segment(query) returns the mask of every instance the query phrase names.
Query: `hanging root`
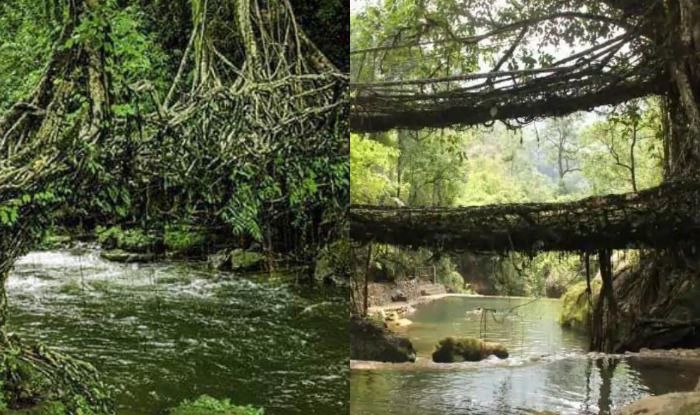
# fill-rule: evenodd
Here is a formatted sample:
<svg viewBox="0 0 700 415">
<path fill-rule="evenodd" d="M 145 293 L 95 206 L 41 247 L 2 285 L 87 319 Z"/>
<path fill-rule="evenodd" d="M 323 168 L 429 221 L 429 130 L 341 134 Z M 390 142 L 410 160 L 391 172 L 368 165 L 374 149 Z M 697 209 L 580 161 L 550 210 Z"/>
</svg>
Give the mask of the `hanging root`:
<svg viewBox="0 0 700 415">
<path fill-rule="evenodd" d="M 67 413 L 90 413 L 98 415 L 115 413 L 110 390 L 99 379 L 97 370 L 89 364 L 54 351 L 49 350 L 42 345 L 25 345 L 17 337 L 5 338 L 0 353 L 0 374 L 2 381 L 2 399 L 9 408 L 21 409 L 49 403 L 63 406 Z"/>
</svg>

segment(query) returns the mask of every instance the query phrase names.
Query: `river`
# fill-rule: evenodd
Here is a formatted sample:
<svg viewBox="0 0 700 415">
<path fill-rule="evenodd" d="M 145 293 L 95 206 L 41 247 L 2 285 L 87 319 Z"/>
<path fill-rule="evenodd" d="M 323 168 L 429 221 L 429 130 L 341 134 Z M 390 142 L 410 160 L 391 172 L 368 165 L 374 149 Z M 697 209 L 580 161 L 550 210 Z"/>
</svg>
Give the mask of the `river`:
<svg viewBox="0 0 700 415">
<path fill-rule="evenodd" d="M 415 364 L 381 364 L 351 372 L 351 411 L 353 415 L 514 414 L 531 414 L 535 411 L 549 411 L 562 414 L 607 414 L 627 403 L 647 395 L 694 389 L 700 375 L 699 368 L 664 365 L 618 355 L 586 354 L 587 337 L 561 328 L 557 321 L 561 307 L 560 300 L 481 297 L 446 297 L 417 307 L 416 312 L 408 317 L 415 323 L 402 330 L 417 350 L 417 359 Z M 448 336 L 472 336 L 503 343 L 508 347 L 511 356 L 503 361 L 493 357 L 480 362 L 468 362 L 444 365 L 432 363 L 430 356 L 437 341 Z"/>
<path fill-rule="evenodd" d="M 18 260 L 8 282 L 10 309 L 10 329 L 28 340 L 40 341 L 58 350 L 93 363 L 102 373 L 105 381 L 114 387 L 120 415 L 160 415 L 182 400 L 206 394 L 219 398 L 228 398 L 237 403 L 263 406 L 268 414 L 330 414 L 347 412 L 348 368 L 347 324 L 348 296 L 345 290 L 318 288 L 296 288 L 285 279 L 273 279 L 266 275 L 243 278 L 209 270 L 201 263 L 169 262 L 145 264 L 116 264 L 99 259 L 99 251 L 88 249 L 33 252 Z"/>
</svg>

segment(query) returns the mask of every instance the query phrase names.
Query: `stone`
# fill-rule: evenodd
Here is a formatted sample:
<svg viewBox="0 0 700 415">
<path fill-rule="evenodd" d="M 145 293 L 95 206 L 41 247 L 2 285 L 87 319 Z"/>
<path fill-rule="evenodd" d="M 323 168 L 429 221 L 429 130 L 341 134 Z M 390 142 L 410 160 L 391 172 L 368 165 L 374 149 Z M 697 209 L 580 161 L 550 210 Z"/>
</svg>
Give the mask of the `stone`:
<svg viewBox="0 0 700 415">
<path fill-rule="evenodd" d="M 231 270 L 239 272 L 250 272 L 263 270 L 265 262 L 265 255 L 258 252 L 245 251 L 242 249 L 234 249 L 230 254 Z"/>
<path fill-rule="evenodd" d="M 155 254 L 151 253 L 135 253 L 129 252 L 119 249 L 113 249 L 100 252 L 100 255 L 103 259 L 115 262 L 127 263 L 146 262 L 150 262 L 155 260 Z"/>
<path fill-rule="evenodd" d="M 494 355 L 502 360 L 509 356 L 507 349 L 500 343 L 485 342 L 479 339 L 473 338 L 456 338 L 449 337 L 442 340 L 436 345 L 436 349 L 432 356 L 433 361 L 437 363 L 451 363 L 465 361 L 479 361 L 491 355 Z"/>
<path fill-rule="evenodd" d="M 231 269 L 231 258 L 228 252 L 224 250 L 207 256 L 207 263 L 210 268 L 215 270 L 224 271 Z"/>
<path fill-rule="evenodd" d="M 391 301 L 394 302 L 407 302 L 408 298 L 405 293 L 401 290 L 396 289 L 398 290 L 393 291 L 391 297 Z"/>
<path fill-rule="evenodd" d="M 391 333 L 386 328 L 375 322 L 357 317 L 352 317 L 350 323 L 351 360 L 360 360 L 390 362 L 396 363 L 407 362 L 414 362 L 416 357 L 416 353 L 410 340 Z"/>
<path fill-rule="evenodd" d="M 648 396 L 625 406 L 616 414 L 618 415 L 696 415 L 700 414 L 700 392 L 685 392 L 683 393 L 672 393 L 655 396 Z"/>
</svg>

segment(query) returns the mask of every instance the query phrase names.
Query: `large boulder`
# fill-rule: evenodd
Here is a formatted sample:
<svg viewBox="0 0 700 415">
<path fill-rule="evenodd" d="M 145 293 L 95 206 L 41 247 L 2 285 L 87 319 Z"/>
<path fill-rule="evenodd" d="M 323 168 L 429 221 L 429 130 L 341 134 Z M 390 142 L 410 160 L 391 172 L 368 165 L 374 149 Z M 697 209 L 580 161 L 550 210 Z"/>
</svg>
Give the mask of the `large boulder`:
<svg viewBox="0 0 700 415">
<path fill-rule="evenodd" d="M 405 293 L 401 290 L 397 289 L 392 292 L 391 297 L 391 301 L 394 302 L 407 302 L 408 298 Z"/>
<path fill-rule="evenodd" d="M 479 361 L 491 355 L 494 355 L 501 359 L 506 359 L 509 355 L 507 349 L 502 344 L 498 343 L 485 342 L 479 339 L 473 338 L 461 338 L 457 339 L 449 337 L 440 341 L 436 347 L 436 349 L 432 356 L 433 361 L 437 363 L 449 363 L 465 361 Z"/>
<path fill-rule="evenodd" d="M 648 396 L 623 407 L 617 414 L 620 415 L 637 415 L 641 414 L 648 415 L 696 415 L 700 414 L 700 392 L 671 393 L 655 396 Z"/>
<path fill-rule="evenodd" d="M 264 269 L 266 257 L 262 253 L 240 249 L 235 249 L 231 251 L 220 251 L 207 257 L 207 261 L 210 267 L 221 271 L 250 272 L 260 271 Z"/>
<path fill-rule="evenodd" d="M 414 362 L 416 355 L 415 351 L 411 343 L 408 339 L 390 333 L 387 328 L 379 323 L 357 317 L 352 317 L 350 327 L 351 359 L 358 360 L 365 360 L 400 363 L 398 362 Z"/>
<path fill-rule="evenodd" d="M 245 272 L 249 272 L 262 270 L 264 267 L 265 259 L 265 255 L 259 252 L 247 251 L 240 249 L 235 249 L 230 253 L 231 267 L 231 271 Z"/>
</svg>

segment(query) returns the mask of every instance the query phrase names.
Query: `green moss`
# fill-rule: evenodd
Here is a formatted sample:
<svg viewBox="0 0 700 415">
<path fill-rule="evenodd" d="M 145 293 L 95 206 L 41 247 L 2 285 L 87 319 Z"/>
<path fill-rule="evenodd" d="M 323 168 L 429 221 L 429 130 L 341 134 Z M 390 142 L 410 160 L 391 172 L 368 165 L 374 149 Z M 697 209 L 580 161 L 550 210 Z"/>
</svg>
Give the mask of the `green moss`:
<svg viewBox="0 0 700 415">
<path fill-rule="evenodd" d="M 172 251 L 176 253 L 187 254 L 201 253 L 206 242 L 206 235 L 202 230 L 194 228 L 188 225 L 170 225 L 166 227 L 164 235 L 164 243 L 167 250 Z"/>
<path fill-rule="evenodd" d="M 251 271 L 260 269 L 266 257 L 262 253 L 246 251 L 240 249 L 236 249 L 231 252 L 231 267 L 233 271 Z"/>
<path fill-rule="evenodd" d="M 96 230 L 96 235 L 101 246 L 106 249 L 114 249 L 118 248 L 130 252 L 146 252 L 155 251 L 159 240 L 155 236 L 146 234 L 143 230 L 137 228 L 124 230 L 119 226 L 114 226 L 107 228 L 98 226 Z"/>
<path fill-rule="evenodd" d="M 495 343 L 485 342 L 479 339 L 469 337 L 456 339 L 449 337 L 440 341 L 436 347 L 436 349 L 432 356 L 434 362 L 443 363 L 448 363 L 464 361 L 479 361 L 491 355 L 495 355 L 499 358 L 503 359 L 509 356 L 507 349 L 501 343 Z"/>
<path fill-rule="evenodd" d="M 238 406 L 231 403 L 228 399 L 220 400 L 204 395 L 193 401 L 185 401 L 175 408 L 170 411 L 170 415 L 264 415 L 264 410 L 250 406 Z"/>
<path fill-rule="evenodd" d="M 566 291 L 562 297 L 562 310 L 559 319 L 560 324 L 565 327 L 580 331 L 587 331 L 589 327 L 591 315 L 592 311 L 590 305 L 595 303 L 599 292 L 601 284 L 600 280 L 593 280 L 591 284 L 592 292 L 592 297 L 590 303 L 586 292 L 587 286 L 585 281 L 580 282 L 572 286 Z"/>
</svg>

